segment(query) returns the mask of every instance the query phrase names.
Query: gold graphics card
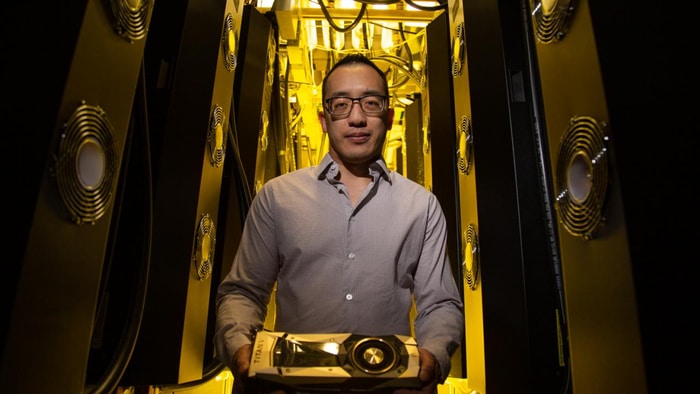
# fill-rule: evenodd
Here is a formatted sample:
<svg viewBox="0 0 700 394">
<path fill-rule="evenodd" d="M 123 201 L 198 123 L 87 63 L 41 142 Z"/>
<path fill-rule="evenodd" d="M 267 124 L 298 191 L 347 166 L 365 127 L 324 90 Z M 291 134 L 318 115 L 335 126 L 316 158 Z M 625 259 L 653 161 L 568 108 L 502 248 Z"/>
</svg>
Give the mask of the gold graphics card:
<svg viewBox="0 0 700 394">
<path fill-rule="evenodd" d="M 299 390 L 340 391 L 362 390 L 367 391 L 405 387 L 420 387 L 419 374 L 419 354 L 416 341 L 413 337 L 399 335 L 377 336 L 366 336 L 347 333 L 317 334 L 296 334 L 280 332 L 261 331 L 256 334 L 248 377 L 254 378 L 258 383 L 279 385 Z"/>
</svg>

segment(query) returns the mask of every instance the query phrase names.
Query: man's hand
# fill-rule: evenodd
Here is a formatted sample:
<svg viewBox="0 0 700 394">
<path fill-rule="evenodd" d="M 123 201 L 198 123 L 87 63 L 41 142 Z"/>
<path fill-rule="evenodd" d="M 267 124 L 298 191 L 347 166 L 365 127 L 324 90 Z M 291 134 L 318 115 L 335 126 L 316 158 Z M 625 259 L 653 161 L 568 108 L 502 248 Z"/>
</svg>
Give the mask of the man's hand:
<svg viewBox="0 0 700 394">
<path fill-rule="evenodd" d="M 419 348 L 419 363 L 420 367 L 419 374 L 419 379 L 423 385 L 418 389 L 413 390 L 409 389 L 399 389 L 394 391 L 394 394 L 432 394 L 437 393 L 438 380 L 440 376 L 440 367 L 433 354 L 423 348 Z"/>
<path fill-rule="evenodd" d="M 232 367 L 231 371 L 234 376 L 234 381 L 233 394 L 246 394 L 246 384 L 249 379 L 248 374 L 250 366 L 250 361 L 252 353 L 252 345 L 244 345 L 236 352 L 233 358 Z"/>
<path fill-rule="evenodd" d="M 234 381 L 233 394 L 260 394 L 265 393 L 265 391 L 261 391 L 248 376 L 252 351 L 252 345 L 243 345 L 236 353 L 233 358 L 233 368 L 232 372 L 234 376 Z M 284 390 L 277 390 L 275 391 L 269 391 L 268 394 L 284 394 Z"/>
</svg>

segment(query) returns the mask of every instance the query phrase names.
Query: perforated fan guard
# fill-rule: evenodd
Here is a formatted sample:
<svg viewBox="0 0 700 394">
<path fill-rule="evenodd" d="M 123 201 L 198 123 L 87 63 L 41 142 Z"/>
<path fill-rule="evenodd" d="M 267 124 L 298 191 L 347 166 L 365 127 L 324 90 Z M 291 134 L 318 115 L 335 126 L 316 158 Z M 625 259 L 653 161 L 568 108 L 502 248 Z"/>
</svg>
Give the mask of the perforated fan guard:
<svg viewBox="0 0 700 394">
<path fill-rule="evenodd" d="M 195 241 L 195 248 L 193 260 L 196 274 L 200 280 L 205 280 L 209 278 L 211 274 L 215 252 L 216 236 L 215 226 L 209 214 L 204 214 L 200 220 Z"/>
<path fill-rule="evenodd" d="M 151 9 L 150 4 L 151 0 L 110 0 L 110 4 L 112 11 L 115 24 L 114 26 L 117 33 L 122 37 L 131 42 L 142 39 L 146 36 L 149 19 L 149 14 Z"/>
<path fill-rule="evenodd" d="M 536 0 L 531 0 L 530 4 L 532 11 L 536 38 L 539 42 L 547 44 L 556 42 L 562 39 L 567 32 L 570 18 L 574 11 L 572 0 L 554 0 L 546 1 Z"/>
<path fill-rule="evenodd" d="M 473 160 L 472 134 L 470 124 L 470 119 L 466 116 L 462 116 L 457 128 L 458 132 L 458 137 L 457 164 L 459 172 L 464 175 L 468 175 L 471 169 Z"/>
<path fill-rule="evenodd" d="M 90 106 L 83 102 L 74 111 L 64 126 L 53 167 L 59 194 L 63 203 L 76 223 L 93 223 L 103 216 L 112 201 L 118 166 L 117 151 L 113 128 L 103 110 L 98 106 Z"/>
<path fill-rule="evenodd" d="M 218 167 L 222 166 L 225 158 L 225 149 L 227 142 L 227 134 L 223 126 L 225 118 L 223 108 L 217 105 L 216 105 L 212 111 L 210 119 L 210 129 L 209 127 L 207 138 L 210 155 L 210 161 L 213 166 Z"/>
<path fill-rule="evenodd" d="M 462 267 L 464 280 L 469 288 L 474 291 L 477 287 L 480 269 L 479 246 L 478 236 L 474 225 L 470 224 L 463 234 L 463 257 Z"/>
<path fill-rule="evenodd" d="M 232 14 L 228 13 L 225 18 L 224 29 L 222 36 L 222 49 L 224 57 L 225 68 L 229 71 L 234 71 L 237 65 L 238 35 L 239 35 L 235 21 Z"/>
<path fill-rule="evenodd" d="M 571 119 L 569 126 L 561 141 L 557 163 L 556 182 L 557 191 L 556 204 L 560 221 L 566 230 L 573 235 L 588 240 L 593 238 L 597 229 L 604 221 L 604 209 L 609 178 L 608 170 L 607 149 L 606 145 L 608 138 L 604 132 L 604 126 L 593 118 L 586 116 L 578 116 Z"/>
</svg>

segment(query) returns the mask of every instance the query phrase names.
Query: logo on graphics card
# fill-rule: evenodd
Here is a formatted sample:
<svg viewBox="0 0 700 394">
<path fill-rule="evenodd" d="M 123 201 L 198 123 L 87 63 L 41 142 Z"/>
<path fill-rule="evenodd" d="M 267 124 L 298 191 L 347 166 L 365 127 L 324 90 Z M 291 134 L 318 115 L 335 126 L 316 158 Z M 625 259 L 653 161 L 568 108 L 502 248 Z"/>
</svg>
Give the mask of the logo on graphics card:
<svg viewBox="0 0 700 394">
<path fill-rule="evenodd" d="M 261 363 L 262 361 L 263 350 L 265 346 L 265 342 L 264 340 L 260 340 L 256 342 L 253 355 L 252 362 L 255 363 Z"/>
</svg>

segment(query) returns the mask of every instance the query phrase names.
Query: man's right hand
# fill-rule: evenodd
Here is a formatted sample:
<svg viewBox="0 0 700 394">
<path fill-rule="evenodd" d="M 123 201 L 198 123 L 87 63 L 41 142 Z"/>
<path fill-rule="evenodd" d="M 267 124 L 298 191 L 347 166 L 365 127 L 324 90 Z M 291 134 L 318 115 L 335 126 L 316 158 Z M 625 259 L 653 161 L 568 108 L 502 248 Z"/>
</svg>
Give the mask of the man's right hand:
<svg viewBox="0 0 700 394">
<path fill-rule="evenodd" d="M 252 345 L 248 344 L 240 347 L 234 355 L 232 362 L 232 369 L 231 371 L 234 376 L 234 381 L 233 394 L 247 394 L 245 387 L 249 379 L 248 374 L 250 366 L 250 361 L 252 353 Z"/>
<path fill-rule="evenodd" d="M 252 345 L 248 344 L 241 347 L 235 354 L 233 358 L 232 368 L 233 368 L 232 372 L 234 376 L 234 381 L 233 394 L 262 394 L 266 391 L 261 391 L 257 388 L 252 379 L 248 377 L 250 366 L 250 362 L 252 354 Z M 284 394 L 284 390 L 276 390 L 274 391 L 268 391 L 267 394 Z"/>
</svg>

